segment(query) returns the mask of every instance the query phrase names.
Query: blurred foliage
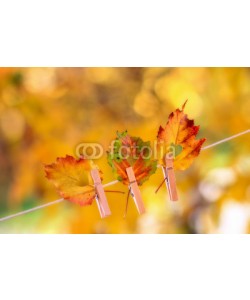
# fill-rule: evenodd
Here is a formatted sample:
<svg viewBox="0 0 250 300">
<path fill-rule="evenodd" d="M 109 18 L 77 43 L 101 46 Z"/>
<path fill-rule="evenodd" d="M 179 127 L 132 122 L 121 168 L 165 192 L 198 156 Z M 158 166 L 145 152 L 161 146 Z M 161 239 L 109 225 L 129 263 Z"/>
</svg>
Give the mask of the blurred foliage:
<svg viewBox="0 0 250 300">
<path fill-rule="evenodd" d="M 4 216 L 45 203 L 59 198 L 51 183 L 44 178 L 43 163 L 52 163 L 58 156 L 75 155 L 76 146 L 83 142 L 94 142 L 101 143 L 106 151 L 117 130 L 128 130 L 131 135 L 138 136 L 145 140 L 155 141 L 159 125 L 165 125 L 168 115 L 189 98 L 186 110 L 190 118 L 194 118 L 196 123 L 201 125 L 199 137 L 207 137 L 206 145 L 250 128 L 250 70 L 246 68 L 0 68 L 0 216 Z M 189 170 L 176 173 L 180 199 L 179 203 L 170 203 L 165 186 L 155 195 L 155 190 L 162 180 L 162 174 L 160 169 L 140 188 L 148 213 L 139 217 L 132 199 L 130 199 L 127 218 L 123 219 L 126 197 L 119 194 L 107 194 L 112 213 L 111 217 L 101 220 L 95 203 L 87 208 L 65 202 L 0 223 L 0 233 L 195 233 L 250 232 L 250 149 L 249 136 L 246 135 L 201 153 Z M 115 180 L 105 155 L 97 161 L 104 174 L 104 183 Z M 114 188 L 126 192 L 126 187 L 119 182 Z"/>
</svg>

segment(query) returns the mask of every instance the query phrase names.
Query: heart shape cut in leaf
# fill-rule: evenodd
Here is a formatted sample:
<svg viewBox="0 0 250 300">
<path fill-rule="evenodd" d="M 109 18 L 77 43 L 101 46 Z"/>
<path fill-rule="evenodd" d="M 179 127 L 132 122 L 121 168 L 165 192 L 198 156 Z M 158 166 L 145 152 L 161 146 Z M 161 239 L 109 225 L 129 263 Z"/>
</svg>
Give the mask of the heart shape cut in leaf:
<svg viewBox="0 0 250 300">
<path fill-rule="evenodd" d="M 199 139 L 195 139 L 199 131 L 199 126 L 194 126 L 194 120 L 190 120 L 186 114 L 185 115 L 184 110 L 187 100 L 183 105 L 181 110 L 179 109 L 169 115 L 168 121 L 165 127 L 160 126 L 157 137 L 158 154 L 159 152 L 162 160 L 162 163 L 165 167 L 165 159 L 166 155 L 174 160 L 174 168 L 177 170 L 184 170 L 188 168 L 192 163 L 195 158 L 199 155 L 201 148 L 206 139 L 205 138 Z"/>
<path fill-rule="evenodd" d="M 150 142 L 144 142 L 141 138 L 137 137 L 131 137 L 126 131 L 121 133 L 117 132 L 117 137 L 112 144 L 111 151 L 107 152 L 109 165 L 112 167 L 114 173 L 118 180 L 122 182 L 128 186 L 129 183 L 128 177 L 125 169 L 132 166 L 138 185 L 142 185 L 157 169 L 157 161 L 151 159 L 152 150 L 150 146 Z"/>
<path fill-rule="evenodd" d="M 60 196 L 67 200 L 71 202 L 76 203 L 82 206 L 91 205 L 95 197 L 96 193 L 93 181 L 91 176 L 90 171 L 96 167 L 92 161 L 84 158 L 76 159 L 73 157 L 68 155 L 63 158 L 57 158 L 56 162 L 51 164 L 45 165 L 45 169 L 46 177 L 53 183 L 57 190 Z M 100 175 L 101 178 L 101 172 Z"/>
</svg>

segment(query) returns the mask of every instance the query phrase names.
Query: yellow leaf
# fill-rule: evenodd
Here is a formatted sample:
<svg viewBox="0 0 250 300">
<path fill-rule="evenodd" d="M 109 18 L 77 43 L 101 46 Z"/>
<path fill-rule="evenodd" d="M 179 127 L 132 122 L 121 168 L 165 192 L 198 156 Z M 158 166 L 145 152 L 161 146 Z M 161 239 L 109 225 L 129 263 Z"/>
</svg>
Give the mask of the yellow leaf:
<svg viewBox="0 0 250 300">
<path fill-rule="evenodd" d="M 64 158 L 57 158 L 56 162 L 45 166 L 46 177 L 51 180 L 54 185 L 62 198 L 78 204 L 82 206 L 91 205 L 95 197 L 95 190 L 90 172 L 95 166 L 93 162 L 84 158 L 76 159 L 73 157 L 68 155 Z"/>
</svg>

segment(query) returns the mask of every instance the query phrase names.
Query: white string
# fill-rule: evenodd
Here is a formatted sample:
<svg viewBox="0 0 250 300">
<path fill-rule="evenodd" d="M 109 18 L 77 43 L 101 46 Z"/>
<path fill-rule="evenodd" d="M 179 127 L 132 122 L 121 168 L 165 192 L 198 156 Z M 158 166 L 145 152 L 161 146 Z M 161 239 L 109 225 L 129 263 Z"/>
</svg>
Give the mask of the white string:
<svg viewBox="0 0 250 300">
<path fill-rule="evenodd" d="M 61 198 L 43 205 L 37 206 L 33 208 L 19 212 L 19 213 L 14 214 L 1 218 L 0 217 L 0 222 L 8 220 L 25 214 L 41 209 L 55 204 L 58 203 L 65 201 L 63 198 Z M 218 145 L 226 142 L 233 139 L 248 133 L 250 133 L 250 129 L 249 129 L 245 131 L 244 131 L 214 143 L 207 146 L 201 148 L 201 151 L 214 147 Z M 103 187 L 107 187 L 115 184 L 119 182 L 118 180 L 113 180 L 115 181 L 112 181 L 103 185 Z M 157 167 L 162 167 L 158 165 Z"/>
<path fill-rule="evenodd" d="M 241 136 L 250 132 L 250 129 L 249 129 L 245 131 L 234 135 L 219 141 L 209 145 L 202 148 L 201 147 L 201 151 L 208 149 L 223 143 L 233 139 L 237 137 Z"/>
<path fill-rule="evenodd" d="M 0 222 L 5 221 L 18 216 L 32 212 L 36 210 L 38 210 L 45 207 L 56 204 L 57 203 L 61 203 L 59 202 L 66 201 L 62 198 L 61 198 L 43 205 L 38 206 L 21 212 L 11 215 L 1 218 L 0 217 Z"/>
<path fill-rule="evenodd" d="M 103 185 L 103 187 L 107 187 L 115 184 L 119 182 L 120 181 L 117 180 L 110 182 Z M 0 218 L 0 220 L 1 220 L 1 219 Z"/>
</svg>

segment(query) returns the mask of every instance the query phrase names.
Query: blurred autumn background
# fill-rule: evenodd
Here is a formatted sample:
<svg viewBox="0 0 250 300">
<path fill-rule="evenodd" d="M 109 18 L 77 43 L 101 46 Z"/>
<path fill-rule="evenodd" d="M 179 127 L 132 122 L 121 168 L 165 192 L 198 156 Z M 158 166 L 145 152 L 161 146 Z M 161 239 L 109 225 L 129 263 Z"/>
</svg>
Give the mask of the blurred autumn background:
<svg viewBox="0 0 250 300">
<path fill-rule="evenodd" d="M 44 176 L 43 164 L 54 162 L 56 158 L 67 154 L 75 156 L 76 146 L 83 142 L 98 142 L 107 150 L 117 130 L 122 131 L 126 129 L 133 136 L 139 136 L 144 140 L 154 141 L 160 125 L 165 125 L 169 114 L 188 100 L 185 111 L 201 127 L 199 137 L 207 137 L 205 146 L 224 138 L 250 128 L 250 69 L 246 68 L 0 68 L 0 218 L 8 215 L 43 204 L 60 198 L 51 183 Z M 92 206 L 82 207 L 65 201 L 61 203 L 0 223 L 0 233 L 242 233 L 250 233 L 250 136 L 246 135 L 221 145 L 203 151 L 187 171 L 176 173 L 180 201 L 170 204 L 165 184 L 156 195 L 156 189 L 163 179 L 160 168 L 141 188 L 142 196 L 148 212 L 140 217 L 131 198 L 129 202 L 127 218 L 123 218 L 126 196 L 119 194 L 107 194 L 112 216 L 101 220 L 95 201 Z M 104 174 L 104 183 L 115 180 L 105 155 L 96 162 Z M 126 191 L 126 186 L 119 183 L 112 189 Z"/>
</svg>

